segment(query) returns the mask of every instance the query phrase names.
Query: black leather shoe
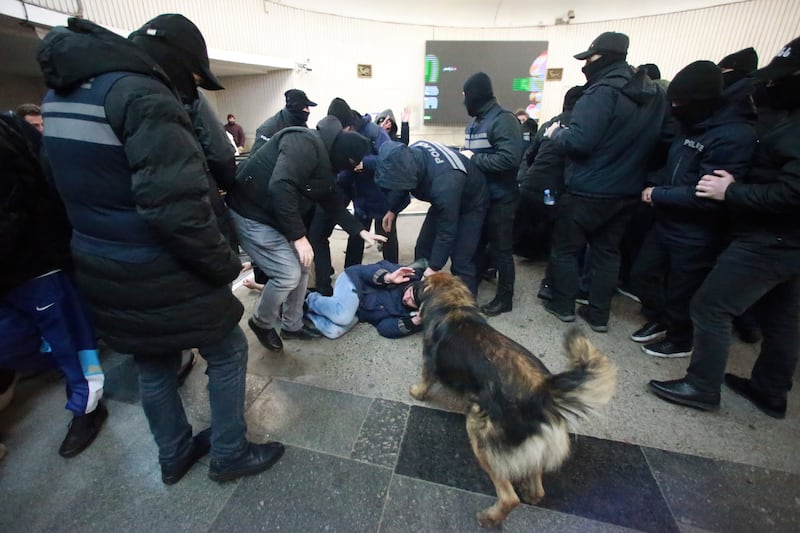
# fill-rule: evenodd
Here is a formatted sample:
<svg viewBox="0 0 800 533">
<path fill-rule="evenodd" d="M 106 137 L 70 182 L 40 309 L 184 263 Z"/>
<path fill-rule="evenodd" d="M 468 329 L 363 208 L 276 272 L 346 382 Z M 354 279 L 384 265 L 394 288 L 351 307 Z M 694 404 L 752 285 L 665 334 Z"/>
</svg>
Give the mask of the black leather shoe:
<svg viewBox="0 0 800 533">
<path fill-rule="evenodd" d="M 657 396 L 668 401 L 706 411 L 714 411 L 719 409 L 720 397 L 720 392 L 706 392 L 700 390 L 690 383 L 685 379 L 665 381 L 659 381 L 651 380 L 648 385 L 650 390 Z"/>
<path fill-rule="evenodd" d="M 161 464 L 162 478 L 162 483 L 169 485 L 174 484 L 181 480 L 195 462 L 210 452 L 210 446 L 211 428 L 207 428 L 194 436 L 192 447 L 185 458 L 170 465 L 166 464 Z"/>
<path fill-rule="evenodd" d="M 219 482 L 229 481 L 244 476 L 256 474 L 268 469 L 278 461 L 284 452 L 284 446 L 278 442 L 270 442 L 262 444 L 248 443 L 248 447 L 241 456 L 233 460 L 212 460 L 209 469 L 209 478 L 214 481 Z"/>
<path fill-rule="evenodd" d="M 544 300 L 552 300 L 552 290 L 551 286 L 548 281 L 543 279 L 540 284 L 540 286 L 537 295 L 538 298 Z"/>
<path fill-rule="evenodd" d="M 300 329 L 296 331 L 282 330 L 280 336 L 284 339 L 307 340 L 314 340 L 322 337 L 321 332 L 315 327 L 304 323 Z"/>
<path fill-rule="evenodd" d="M 490 317 L 496 316 L 502 313 L 509 312 L 512 310 L 512 297 L 505 297 L 501 298 L 495 297 L 492 301 L 480 307 L 481 312 Z"/>
<path fill-rule="evenodd" d="M 732 390 L 739 395 L 745 398 L 755 405 L 761 411 L 771 417 L 778 419 L 785 419 L 787 402 L 785 398 L 768 395 L 757 389 L 753 385 L 751 380 L 728 373 L 724 375 L 725 384 Z"/>
<path fill-rule="evenodd" d="M 97 408 L 90 413 L 80 416 L 75 416 L 69 426 L 68 431 L 59 449 L 59 453 L 62 457 L 69 458 L 73 457 L 79 454 L 91 444 L 96 437 L 108 415 L 108 411 L 103 404 L 98 402 Z"/>
<path fill-rule="evenodd" d="M 279 351 L 283 350 L 283 344 L 280 336 L 274 328 L 262 328 L 256 324 L 252 316 L 248 321 L 248 325 L 255 334 L 261 344 L 268 349 L 272 351 Z"/>
</svg>

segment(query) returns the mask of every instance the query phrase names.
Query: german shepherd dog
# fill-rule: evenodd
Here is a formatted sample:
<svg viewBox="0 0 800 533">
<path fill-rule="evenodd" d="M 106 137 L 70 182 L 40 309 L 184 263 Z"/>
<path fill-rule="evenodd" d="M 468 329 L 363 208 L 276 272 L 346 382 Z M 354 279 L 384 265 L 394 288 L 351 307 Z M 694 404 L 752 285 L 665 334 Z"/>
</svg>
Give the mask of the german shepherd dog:
<svg viewBox="0 0 800 533">
<path fill-rule="evenodd" d="M 410 388 L 411 397 L 423 401 L 436 380 L 466 397 L 469 402 L 466 418 L 466 426 L 472 449 L 480 465 L 493 482 L 498 498 L 497 503 L 477 514 L 477 521 L 484 527 L 498 526 L 521 501 L 511 482 L 515 482 L 524 501 L 535 504 L 543 498 L 542 473 L 556 470 L 568 456 L 570 443 L 568 432 L 579 421 L 610 401 L 616 386 L 616 366 L 604 355 L 575 327 L 566 334 L 564 343 L 572 368 L 560 374 L 551 374 L 541 361 L 525 348 L 491 327 L 478 309 L 470 292 L 461 280 L 447 273 L 436 273 L 424 279 L 419 300 L 424 328 L 422 381 Z"/>
</svg>

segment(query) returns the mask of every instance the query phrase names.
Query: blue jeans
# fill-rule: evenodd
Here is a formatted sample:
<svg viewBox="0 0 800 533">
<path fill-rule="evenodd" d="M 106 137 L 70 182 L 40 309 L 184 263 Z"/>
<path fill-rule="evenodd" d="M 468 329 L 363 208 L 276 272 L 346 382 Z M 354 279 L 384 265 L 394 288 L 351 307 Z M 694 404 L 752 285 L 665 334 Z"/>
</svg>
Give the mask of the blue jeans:
<svg viewBox="0 0 800 533">
<path fill-rule="evenodd" d="M 246 448 L 246 423 L 244 418 L 245 384 L 248 350 L 247 339 L 238 325 L 216 344 L 197 348 L 207 363 L 207 370 L 212 432 L 211 441 L 211 459 L 227 459 L 239 457 Z M 134 359 L 138 367 L 141 402 L 152 433 L 159 450 L 160 464 L 172 464 L 184 458 L 191 452 L 192 440 L 192 427 L 188 422 L 178 390 L 177 378 L 180 362 L 180 352 L 164 354 L 135 354 Z"/>
<path fill-rule="evenodd" d="M 231 214 L 237 226 L 242 249 L 249 255 L 251 260 L 270 278 L 262 292 L 254 313 L 253 318 L 257 325 L 263 328 L 282 328 L 291 331 L 296 331 L 302 328 L 303 304 L 308 283 L 309 268 L 302 267 L 296 250 L 283 234 L 276 229 L 257 221 L 246 218 L 231 210 Z"/>
<path fill-rule="evenodd" d="M 745 242 L 735 239 L 719 257 L 716 265 L 696 293 L 691 303 L 691 317 L 694 324 L 694 348 L 686 379 L 702 390 L 718 391 L 723 380 L 731 338 L 732 320 L 752 306 L 763 334 L 760 353 L 752 371 L 751 380 L 758 389 L 770 395 L 784 397 L 791 388 L 800 348 L 800 250 L 781 246 L 777 242 L 770 244 Z"/>
<path fill-rule="evenodd" d="M 333 295 L 329 297 L 324 296 L 317 292 L 310 293 L 306 300 L 308 308 L 306 315 L 320 331 L 324 335 L 328 338 L 334 339 L 343 335 L 355 326 L 358 322 L 356 315 L 360 301 L 359 296 L 353 283 L 346 273 L 342 273 L 336 280 L 333 290 Z"/>
</svg>

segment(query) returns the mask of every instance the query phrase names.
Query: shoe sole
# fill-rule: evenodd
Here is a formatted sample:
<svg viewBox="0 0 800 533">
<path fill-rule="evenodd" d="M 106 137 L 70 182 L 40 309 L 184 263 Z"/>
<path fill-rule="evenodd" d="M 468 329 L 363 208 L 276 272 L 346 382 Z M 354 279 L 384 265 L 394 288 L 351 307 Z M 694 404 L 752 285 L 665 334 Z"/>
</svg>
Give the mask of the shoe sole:
<svg viewBox="0 0 800 533">
<path fill-rule="evenodd" d="M 275 464 L 283 455 L 285 451 L 285 447 L 269 461 L 261 465 L 233 472 L 215 473 L 210 470 L 208 476 L 212 481 L 219 482 L 223 482 L 232 481 L 241 477 L 243 477 L 258 474 L 265 471 Z"/>
<path fill-rule="evenodd" d="M 698 402 L 677 397 L 648 385 L 651 392 L 658 397 L 665 400 L 678 405 L 686 406 L 709 412 L 718 411 L 720 407 L 719 404 L 710 404 L 702 402 Z"/>
<path fill-rule="evenodd" d="M 589 302 L 587 298 L 576 298 L 575 301 L 578 304 L 585 305 L 589 305 Z"/>
<path fill-rule="evenodd" d="M 600 333 L 607 333 L 609 329 L 607 325 L 600 325 L 594 324 L 587 319 L 587 318 L 579 314 L 577 315 L 582 317 L 580 318 L 594 331 Z M 579 309 L 587 309 L 583 307 Z"/>
<path fill-rule="evenodd" d="M 662 331 L 646 336 L 635 336 L 633 333 L 630 337 L 631 340 L 638 343 L 644 343 L 656 340 L 662 338 L 666 335 L 666 331 Z"/>
<path fill-rule="evenodd" d="M 668 354 L 664 353 L 657 352 L 647 349 L 644 345 L 641 348 L 643 352 L 649 355 L 656 357 L 668 359 L 671 358 L 682 358 L 692 356 L 693 350 L 686 352 L 677 352 Z"/>
<path fill-rule="evenodd" d="M 632 293 L 626 291 L 618 288 L 616 290 L 617 293 L 630 299 L 638 303 L 642 303 L 641 302 L 640 298 Z"/>
<path fill-rule="evenodd" d="M 574 322 L 576 318 L 574 314 L 572 315 L 563 315 L 558 313 L 558 312 L 548 308 L 547 306 L 543 306 L 544 310 L 548 313 L 554 316 L 563 322 L 568 323 Z"/>
</svg>

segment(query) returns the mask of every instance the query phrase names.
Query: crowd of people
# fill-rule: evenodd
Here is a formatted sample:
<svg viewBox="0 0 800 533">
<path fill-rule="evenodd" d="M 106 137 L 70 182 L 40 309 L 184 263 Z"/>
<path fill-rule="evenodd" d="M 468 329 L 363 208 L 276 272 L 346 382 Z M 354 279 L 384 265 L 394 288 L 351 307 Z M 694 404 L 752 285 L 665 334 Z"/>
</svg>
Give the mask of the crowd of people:
<svg viewBox="0 0 800 533">
<path fill-rule="evenodd" d="M 393 339 L 420 331 L 425 312 L 417 306 L 425 277 L 448 266 L 477 298 L 479 283 L 496 273 L 496 294 L 479 308 L 489 317 L 512 311 L 515 291 L 514 253 L 550 257 L 539 295 L 547 312 L 566 323 L 581 317 L 594 332 L 607 333 L 612 296 L 621 284 L 641 301 L 645 325 L 630 335 L 650 356 L 691 358 L 685 378 L 648 384 L 659 398 L 706 410 L 717 409 L 722 382 L 772 417 L 783 418 L 800 347 L 800 82 L 800 38 L 790 43 L 761 71 L 753 48 L 736 52 L 718 62 L 699 60 L 685 66 L 668 84 L 653 63 L 634 68 L 627 63 L 628 36 L 604 32 L 578 55 L 587 83 L 567 91 L 562 113 L 542 125 L 496 101 L 489 75 L 475 72 L 463 82 L 464 106 L 469 117 L 462 148 L 409 138 L 409 110 L 404 108 L 399 125 L 390 109 L 370 117 L 336 97 L 313 129 L 307 123 L 314 102 L 299 88 L 285 91 L 285 106 L 259 125 L 247 158 L 237 165 L 235 156 L 246 148 L 245 133 L 232 114 L 222 126 L 199 89 L 224 89 L 210 69 L 205 40 L 196 26 L 182 15 L 165 14 L 149 21 L 125 39 L 87 20 L 75 19 L 47 34 L 36 55 L 49 90 L 40 107 L 28 105 L 0 117 L 0 148 L 8 178 L 2 182 L 0 240 L 4 257 L 0 298 L 0 403 L 19 375 L 55 365 L 65 374 L 72 421 L 59 453 L 72 458 L 90 445 L 107 419 L 97 341 L 133 357 L 138 370 L 142 406 L 157 448 L 163 483 L 177 483 L 198 459 L 210 453 L 209 478 L 219 482 L 262 472 L 281 459 L 283 445 L 247 441 L 244 404 L 248 343 L 239 325 L 244 311 L 230 284 L 242 274 L 242 250 L 258 274 L 250 286 L 262 291 L 248 325 L 265 348 L 280 353 L 284 341 L 338 338 L 360 321 L 372 323 L 380 334 Z M 194 349 L 206 360 L 212 426 L 194 435 L 178 392 Z M 761 352 L 749 378 L 724 373 L 734 321 L 760 330 Z M 397 222 L 412 197 L 431 203 L 414 246 L 415 264 L 399 265 Z M 334 279 L 328 238 L 337 223 L 349 234 L 344 270 Z M 383 261 L 362 266 L 364 244 L 381 246 Z M 93 62 L 84 61 L 85 49 L 99 50 Z"/>
</svg>

